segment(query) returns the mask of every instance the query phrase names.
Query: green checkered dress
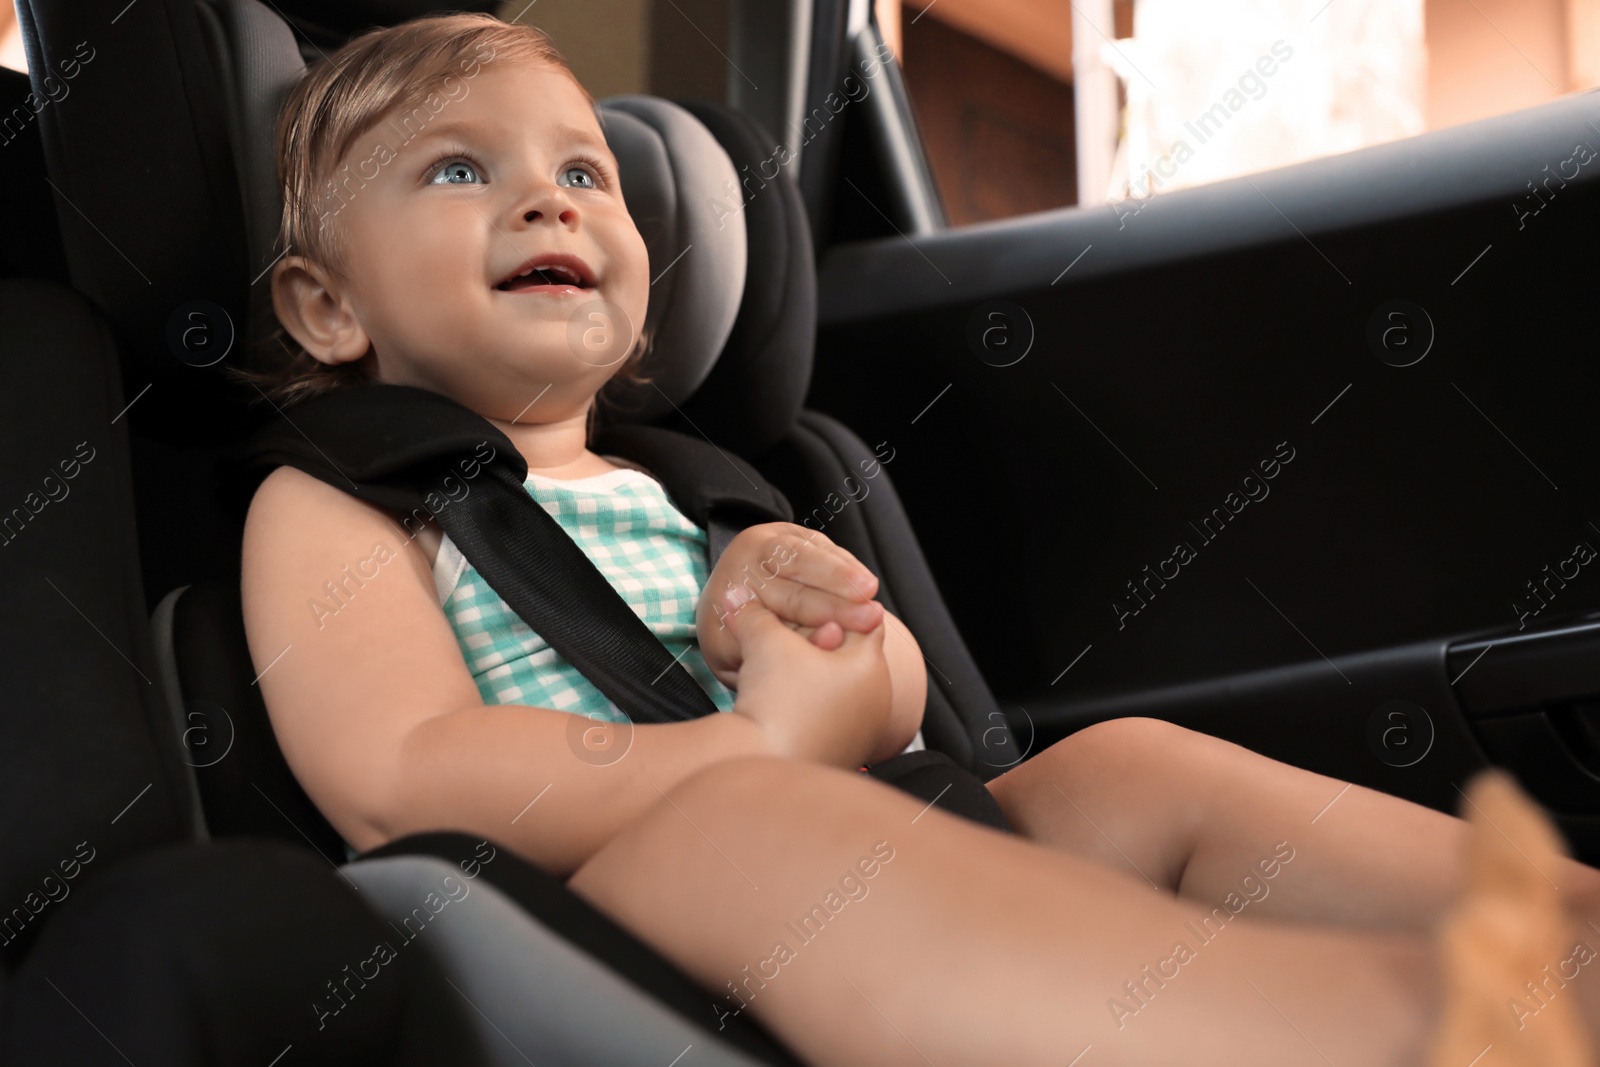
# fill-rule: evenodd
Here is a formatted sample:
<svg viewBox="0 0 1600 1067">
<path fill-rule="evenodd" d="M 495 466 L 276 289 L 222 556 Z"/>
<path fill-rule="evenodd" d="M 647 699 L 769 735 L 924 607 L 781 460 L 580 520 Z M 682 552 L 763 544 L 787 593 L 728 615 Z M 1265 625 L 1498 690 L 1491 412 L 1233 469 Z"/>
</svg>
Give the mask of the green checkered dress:
<svg viewBox="0 0 1600 1067">
<path fill-rule="evenodd" d="M 696 679 L 721 711 L 732 711 L 736 694 L 712 675 L 698 647 L 695 620 L 698 598 L 709 575 L 707 534 L 673 505 L 660 483 L 642 470 L 625 468 L 578 480 L 558 480 L 530 473 L 525 484 L 533 498 L 554 517 L 662 643 Z M 484 703 L 541 706 L 619 722 L 630 718 L 511 611 L 447 536 L 443 538 L 433 571 L 438 596 Z M 628 462 L 617 457 L 606 457 L 616 464 Z"/>
</svg>

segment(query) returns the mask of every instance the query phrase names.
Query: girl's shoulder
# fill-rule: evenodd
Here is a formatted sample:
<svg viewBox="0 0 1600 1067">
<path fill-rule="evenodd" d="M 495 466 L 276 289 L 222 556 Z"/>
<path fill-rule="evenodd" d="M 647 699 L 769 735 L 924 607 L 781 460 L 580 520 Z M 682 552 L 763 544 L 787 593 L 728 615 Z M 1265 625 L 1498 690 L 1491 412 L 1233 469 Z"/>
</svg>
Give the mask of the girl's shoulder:
<svg viewBox="0 0 1600 1067">
<path fill-rule="evenodd" d="M 276 468 L 261 482 L 250 502 L 245 525 L 261 524 L 260 512 L 267 509 L 288 514 L 291 523 L 315 541 L 325 541 L 356 524 L 374 532 L 372 520 L 380 516 L 387 521 L 386 548 L 397 552 L 412 544 L 423 553 L 430 569 L 438 555 L 442 532 L 436 520 L 426 513 L 410 514 L 373 505 L 295 467 L 284 465 Z"/>
</svg>

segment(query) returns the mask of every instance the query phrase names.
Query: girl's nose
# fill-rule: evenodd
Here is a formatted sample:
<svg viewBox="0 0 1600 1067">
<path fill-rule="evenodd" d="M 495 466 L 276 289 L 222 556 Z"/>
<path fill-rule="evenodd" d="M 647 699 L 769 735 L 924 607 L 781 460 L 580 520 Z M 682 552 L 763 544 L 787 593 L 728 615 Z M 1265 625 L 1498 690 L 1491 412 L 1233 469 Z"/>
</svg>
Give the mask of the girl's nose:
<svg viewBox="0 0 1600 1067">
<path fill-rule="evenodd" d="M 578 214 L 576 208 L 569 204 L 557 209 L 556 217 L 560 222 L 569 223 L 577 220 Z M 536 221 L 546 213 L 539 209 L 530 209 L 524 213 L 524 221 L 529 222 Z"/>
<path fill-rule="evenodd" d="M 553 183 L 546 183 L 529 195 L 523 206 L 522 218 L 525 223 L 532 223 L 548 215 L 561 223 L 569 226 L 579 221 L 579 214 L 575 204 L 562 187 Z"/>
</svg>

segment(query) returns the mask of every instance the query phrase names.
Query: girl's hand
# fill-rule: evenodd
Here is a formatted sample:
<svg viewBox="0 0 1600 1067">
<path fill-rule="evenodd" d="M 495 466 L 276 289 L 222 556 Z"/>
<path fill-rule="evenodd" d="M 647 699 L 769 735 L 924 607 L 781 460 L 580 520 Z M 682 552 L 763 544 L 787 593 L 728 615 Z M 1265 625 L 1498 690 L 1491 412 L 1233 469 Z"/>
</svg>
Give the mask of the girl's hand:
<svg viewBox="0 0 1600 1067">
<path fill-rule="evenodd" d="M 892 677 L 883 649 L 888 627 L 880 625 L 868 634 L 844 631 L 839 649 L 825 652 L 787 626 L 756 597 L 723 615 L 745 653 L 741 684 L 733 712 L 754 719 L 767 735 L 774 751 L 788 756 L 853 770 L 873 756 L 887 729 L 893 705 Z"/>
<path fill-rule="evenodd" d="M 792 523 L 772 522 L 745 528 L 729 543 L 706 582 L 696 609 L 698 644 L 710 670 L 723 684 L 736 689 L 742 660 L 740 646 L 725 621 L 728 610 L 721 599 L 730 588 L 760 599 L 763 606 L 821 650 L 839 649 L 847 632 L 868 633 L 883 623 L 883 608 L 873 599 L 879 581 L 855 557 L 820 533 Z"/>
</svg>

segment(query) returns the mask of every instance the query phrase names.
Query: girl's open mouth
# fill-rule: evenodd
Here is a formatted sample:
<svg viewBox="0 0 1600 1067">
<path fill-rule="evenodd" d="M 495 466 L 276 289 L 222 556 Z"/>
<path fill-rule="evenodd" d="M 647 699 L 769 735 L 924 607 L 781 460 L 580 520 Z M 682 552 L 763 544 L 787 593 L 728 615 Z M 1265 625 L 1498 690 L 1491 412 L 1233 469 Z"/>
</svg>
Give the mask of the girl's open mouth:
<svg viewBox="0 0 1600 1067">
<path fill-rule="evenodd" d="M 582 260 L 574 256 L 559 254 L 542 256 L 527 262 L 510 276 L 501 281 L 495 288 L 504 292 L 546 293 L 552 295 L 565 295 L 593 289 L 595 284 L 594 274 Z"/>
</svg>

